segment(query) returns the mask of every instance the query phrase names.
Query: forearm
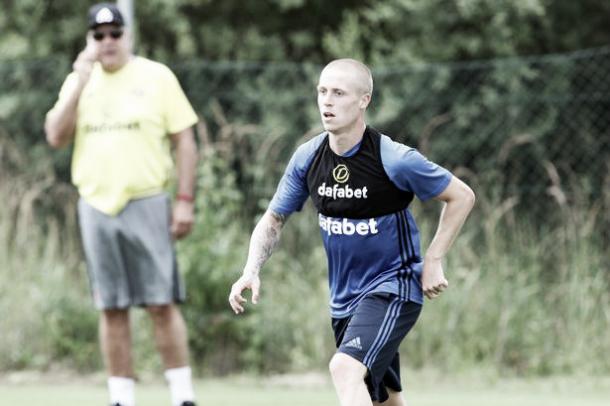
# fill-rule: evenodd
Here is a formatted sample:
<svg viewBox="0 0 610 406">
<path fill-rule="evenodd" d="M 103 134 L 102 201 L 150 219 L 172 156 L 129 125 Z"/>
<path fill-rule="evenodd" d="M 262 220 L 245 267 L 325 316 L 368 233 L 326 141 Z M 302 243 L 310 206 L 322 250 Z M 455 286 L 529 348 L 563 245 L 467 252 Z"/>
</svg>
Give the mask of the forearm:
<svg viewBox="0 0 610 406">
<path fill-rule="evenodd" d="M 77 86 L 62 104 L 58 105 L 47 117 L 45 121 L 45 130 L 47 142 L 54 148 L 60 148 L 70 143 L 74 136 L 76 124 L 78 103 L 81 95 L 83 86 Z"/>
<path fill-rule="evenodd" d="M 282 228 L 286 221 L 287 217 L 268 210 L 257 224 L 252 234 L 250 241 L 248 257 L 244 270 L 244 274 L 248 273 L 253 275 L 257 275 L 264 264 L 270 257 L 279 242 Z"/>
<path fill-rule="evenodd" d="M 178 176 L 178 189 L 177 193 L 180 195 L 193 196 L 194 192 L 196 177 L 196 171 L 198 159 L 198 153 L 192 130 L 190 128 L 176 135 L 175 134 L 176 144 L 177 176 Z"/>
<path fill-rule="evenodd" d="M 434 237 L 426 253 L 426 258 L 441 260 L 447 253 L 473 207 L 475 200 L 475 196 L 471 189 L 460 181 L 459 188 L 454 188 L 451 198 L 444 200 L 445 204 L 440 215 L 438 227 Z"/>
</svg>

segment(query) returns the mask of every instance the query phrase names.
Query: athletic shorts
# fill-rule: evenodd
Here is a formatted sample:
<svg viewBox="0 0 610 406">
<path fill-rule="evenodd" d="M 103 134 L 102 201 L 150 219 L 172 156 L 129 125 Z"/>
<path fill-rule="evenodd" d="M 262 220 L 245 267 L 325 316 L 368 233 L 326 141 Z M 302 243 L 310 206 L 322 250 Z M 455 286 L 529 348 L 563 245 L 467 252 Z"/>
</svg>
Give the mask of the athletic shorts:
<svg viewBox="0 0 610 406">
<path fill-rule="evenodd" d="M 170 230 L 171 208 L 169 197 L 165 194 L 130 201 L 124 209 L 116 216 L 110 216 L 94 208 L 81 198 L 78 203 L 79 222 L 93 298 L 97 309 L 119 309 L 136 306 L 160 305 L 184 301 L 185 295 L 183 284 L 178 272 L 175 252 Z"/>
<path fill-rule="evenodd" d="M 402 391 L 400 380 L 400 365 L 398 351 L 400 344 L 417 320 L 422 308 L 420 304 L 412 302 L 405 302 L 396 295 L 388 293 L 372 293 L 364 298 L 350 317 L 336 319 L 332 319 L 332 326 L 334 331 L 337 351 L 349 355 L 364 364 L 369 369 L 365 379 L 372 401 L 383 402 L 388 399 L 388 388 L 396 392 Z"/>
</svg>

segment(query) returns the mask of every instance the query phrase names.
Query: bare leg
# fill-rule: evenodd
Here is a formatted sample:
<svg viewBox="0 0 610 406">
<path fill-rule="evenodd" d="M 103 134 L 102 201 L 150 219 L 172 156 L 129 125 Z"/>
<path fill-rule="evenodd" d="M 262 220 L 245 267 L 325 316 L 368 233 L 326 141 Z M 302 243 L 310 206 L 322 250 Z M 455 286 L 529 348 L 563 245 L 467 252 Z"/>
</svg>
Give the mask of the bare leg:
<svg viewBox="0 0 610 406">
<path fill-rule="evenodd" d="M 381 403 L 377 402 L 373 402 L 373 406 L 406 406 L 406 402 L 405 402 L 401 392 L 396 392 L 389 389 L 388 388 L 389 397 L 385 402 Z"/>
<path fill-rule="evenodd" d="M 99 326 L 99 331 L 100 345 L 103 359 L 109 376 L 124 377 L 134 377 L 131 347 L 131 336 L 128 309 L 113 309 L 111 310 L 103 310 L 100 315 Z"/>
<path fill-rule="evenodd" d="M 146 308 L 152 319 L 154 326 L 154 333 L 156 345 L 166 369 L 183 367 L 188 365 L 188 352 L 187 331 L 185 322 L 177 306 L 173 304 L 168 305 L 150 306 Z"/>
<path fill-rule="evenodd" d="M 360 362 L 346 354 L 340 353 L 336 353 L 331 360 L 329 367 L 335 388 L 340 401 L 341 406 L 372 406 L 372 402 L 364 380 L 364 378 L 367 372 L 367 368 Z"/>
</svg>

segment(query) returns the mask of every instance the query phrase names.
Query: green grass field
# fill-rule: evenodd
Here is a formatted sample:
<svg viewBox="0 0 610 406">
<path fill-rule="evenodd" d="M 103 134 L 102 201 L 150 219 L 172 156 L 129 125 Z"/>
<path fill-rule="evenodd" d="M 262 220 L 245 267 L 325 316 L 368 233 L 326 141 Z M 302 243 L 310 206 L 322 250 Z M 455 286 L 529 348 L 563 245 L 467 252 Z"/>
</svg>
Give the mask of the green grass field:
<svg viewBox="0 0 610 406">
<path fill-rule="evenodd" d="M 435 378 L 428 374 L 408 373 L 412 383 L 407 393 L 407 400 L 411 406 L 453 405 L 486 406 L 492 404 L 496 406 L 607 406 L 610 402 L 610 378 L 573 377 L 526 380 L 520 379 L 491 380 L 484 378 L 460 378 L 455 381 Z M 327 379 L 322 373 L 313 377 L 307 375 L 276 378 L 259 378 L 243 377 L 222 379 L 197 380 L 196 387 L 200 405 L 228 406 L 233 405 L 262 406 L 288 405 L 293 406 L 325 406 L 338 405 L 335 395 Z M 104 378 L 100 376 L 86 378 L 60 379 L 46 376 L 39 379 L 0 379 L 0 404 L 9 406 L 63 406 L 106 405 L 107 401 Z M 138 384 L 137 395 L 138 406 L 169 406 L 169 396 L 164 384 L 155 380 L 146 380 Z M 415 388 L 415 383 L 421 384 Z"/>
</svg>

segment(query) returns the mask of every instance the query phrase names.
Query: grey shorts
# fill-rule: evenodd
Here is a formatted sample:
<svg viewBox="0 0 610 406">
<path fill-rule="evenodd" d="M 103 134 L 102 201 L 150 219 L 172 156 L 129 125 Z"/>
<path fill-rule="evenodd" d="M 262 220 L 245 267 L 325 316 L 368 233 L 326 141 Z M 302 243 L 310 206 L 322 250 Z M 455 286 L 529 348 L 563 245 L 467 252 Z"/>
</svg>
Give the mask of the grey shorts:
<svg viewBox="0 0 610 406">
<path fill-rule="evenodd" d="M 178 272 L 175 251 L 170 231 L 171 205 L 167 194 L 163 194 L 131 201 L 117 216 L 110 216 L 92 207 L 81 198 L 78 204 L 79 222 L 93 298 L 97 309 L 114 309 L 135 306 L 160 305 L 184 301 L 185 295 L 183 283 Z"/>
</svg>

